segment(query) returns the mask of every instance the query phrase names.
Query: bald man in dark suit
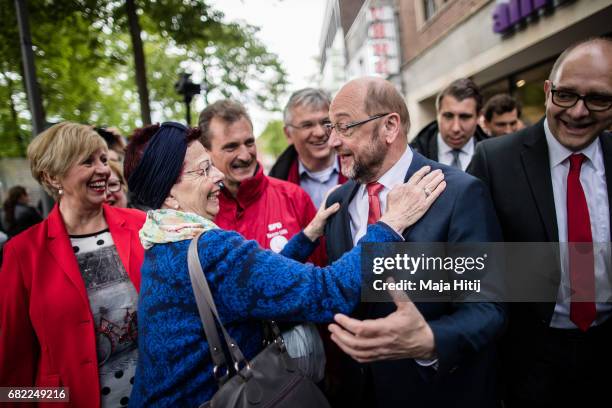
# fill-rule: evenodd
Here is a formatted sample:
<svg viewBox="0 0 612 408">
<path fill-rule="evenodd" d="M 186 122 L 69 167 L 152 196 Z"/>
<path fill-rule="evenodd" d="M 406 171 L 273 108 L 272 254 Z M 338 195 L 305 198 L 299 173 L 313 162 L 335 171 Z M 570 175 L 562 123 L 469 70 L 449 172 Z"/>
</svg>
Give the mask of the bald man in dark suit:
<svg viewBox="0 0 612 408">
<path fill-rule="evenodd" d="M 560 56 L 544 86 L 546 97 L 546 117 L 533 126 L 511 135 L 486 141 L 478 145 L 468 172 L 482 179 L 489 187 L 505 240 L 509 242 L 553 242 L 570 243 L 567 247 L 561 246 L 561 258 L 556 254 L 556 266 L 550 275 L 553 293 L 543 294 L 543 303 L 510 303 L 509 328 L 504 344 L 504 370 L 507 407 L 527 407 L 602 406 L 609 397 L 609 371 L 612 366 L 612 306 L 609 302 L 610 286 L 610 250 L 612 179 L 612 135 L 605 131 L 612 123 L 612 41 L 608 39 L 593 39 L 570 48 Z M 573 250 L 573 243 L 591 244 L 586 257 Z"/>
</svg>

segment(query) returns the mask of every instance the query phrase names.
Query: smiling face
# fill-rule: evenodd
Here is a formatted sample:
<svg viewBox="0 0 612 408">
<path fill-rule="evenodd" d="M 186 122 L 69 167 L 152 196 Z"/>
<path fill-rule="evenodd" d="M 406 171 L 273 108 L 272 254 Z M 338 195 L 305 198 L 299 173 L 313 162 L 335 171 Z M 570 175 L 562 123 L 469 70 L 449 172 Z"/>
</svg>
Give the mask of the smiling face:
<svg viewBox="0 0 612 408">
<path fill-rule="evenodd" d="M 328 143 L 329 137 L 322 124 L 329 121 L 328 106 L 323 109 L 314 109 L 310 106 L 306 105 L 296 105 L 291 110 L 291 124 L 286 125 L 284 129 L 289 142 L 293 144 L 302 163 L 310 170 L 316 171 L 324 168 L 330 165 L 333 158 L 333 152 L 331 147 Z"/>
<path fill-rule="evenodd" d="M 355 180 L 361 183 L 366 183 L 378 178 L 389 148 L 380 133 L 385 118 L 380 118 L 350 129 L 346 136 L 340 135 L 335 129 L 331 132 L 329 142 L 340 158 L 341 170 L 344 176 Z M 351 82 L 341 89 L 330 105 L 330 116 L 332 123 L 346 124 L 366 119 L 370 116 L 366 111 L 363 103 L 365 92 L 360 82 Z"/>
<path fill-rule="evenodd" d="M 442 138 L 447 145 L 454 149 L 461 149 L 472 137 L 475 133 L 478 121 L 477 103 L 475 99 L 471 98 L 467 98 L 460 101 L 450 95 L 445 95 L 440 102 L 437 118 L 440 133 Z"/>
<path fill-rule="evenodd" d="M 164 202 L 164 208 L 177 209 L 186 212 L 191 212 L 212 220 L 219 211 L 219 199 L 218 197 L 220 190 L 218 183 L 224 180 L 224 175 L 213 165 L 208 151 L 198 141 L 194 141 L 188 146 L 183 164 L 183 169 L 179 178 L 172 188 L 169 195 Z"/>
<path fill-rule="evenodd" d="M 602 112 L 592 112 L 587 109 L 583 100 L 579 100 L 572 108 L 565 108 L 555 105 L 552 100 L 553 83 L 556 90 L 572 92 L 583 96 L 588 95 L 599 95 L 605 97 L 612 98 L 612 46 L 604 44 L 588 44 L 577 48 L 571 52 L 562 63 L 553 77 L 545 82 L 544 89 L 546 96 L 546 116 L 551 132 L 560 143 L 572 151 L 578 151 L 590 145 L 603 131 L 612 125 L 612 108 Z"/>
<path fill-rule="evenodd" d="M 60 200 L 64 207 L 69 207 L 76 210 L 89 210 L 100 206 L 105 202 L 106 196 L 106 187 L 107 181 L 110 175 L 110 169 L 108 166 L 107 149 L 98 149 L 89 156 L 79 158 L 75 164 L 69 168 L 64 176 L 53 178 L 51 183 L 63 191 Z"/>
<path fill-rule="evenodd" d="M 111 174 L 108 180 L 107 184 L 108 188 L 107 193 L 107 197 L 106 201 L 109 205 L 123 208 L 127 208 L 127 198 L 124 186 L 118 176 L 115 172 L 111 170 Z M 118 191 L 110 191 L 111 189 L 114 190 L 118 187 Z"/>
<path fill-rule="evenodd" d="M 213 163 L 226 176 L 226 185 L 230 192 L 236 194 L 238 187 L 241 182 L 254 175 L 257 164 L 256 158 L 257 154 L 252 126 L 246 117 L 242 117 L 237 121 L 229 124 L 218 118 L 213 118 L 210 124 L 210 153 Z"/>
</svg>

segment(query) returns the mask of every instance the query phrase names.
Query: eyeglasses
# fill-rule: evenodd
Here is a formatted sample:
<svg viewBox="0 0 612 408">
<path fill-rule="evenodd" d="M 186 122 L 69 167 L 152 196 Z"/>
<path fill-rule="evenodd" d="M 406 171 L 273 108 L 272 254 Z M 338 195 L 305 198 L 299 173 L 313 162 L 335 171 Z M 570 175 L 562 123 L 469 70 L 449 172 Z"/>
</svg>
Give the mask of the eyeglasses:
<svg viewBox="0 0 612 408">
<path fill-rule="evenodd" d="M 350 135 L 349 130 L 374 120 L 385 116 L 390 114 L 391 112 L 384 113 L 373 115 L 366 119 L 359 121 L 351 122 L 347 124 L 338 123 L 334 124 L 330 123 L 324 126 L 328 134 L 331 134 L 332 130 L 335 130 L 336 132 L 344 137 L 349 137 Z"/>
<path fill-rule="evenodd" d="M 210 162 L 211 161 L 206 160 L 206 161 L 201 162 L 198 168 L 194 170 L 188 171 L 183 172 L 183 175 L 195 175 L 198 177 L 209 177 L 210 171 L 212 166 Z"/>
<path fill-rule="evenodd" d="M 287 126 L 297 129 L 306 131 L 313 130 L 318 125 L 319 125 L 325 129 L 331 123 L 329 119 L 327 118 L 326 118 L 319 121 L 307 121 L 303 122 L 299 125 L 287 124 Z"/>
<path fill-rule="evenodd" d="M 107 184 L 107 190 L 114 193 L 117 192 L 119 192 L 122 188 L 123 183 L 122 182 L 117 180 L 118 181 L 108 181 Z"/>
<path fill-rule="evenodd" d="M 597 94 L 580 95 L 574 92 L 555 89 L 554 83 L 551 90 L 552 96 L 552 102 L 559 107 L 570 108 L 576 105 L 579 100 L 583 100 L 585 107 L 592 112 L 602 112 L 612 108 L 612 96 Z"/>
</svg>

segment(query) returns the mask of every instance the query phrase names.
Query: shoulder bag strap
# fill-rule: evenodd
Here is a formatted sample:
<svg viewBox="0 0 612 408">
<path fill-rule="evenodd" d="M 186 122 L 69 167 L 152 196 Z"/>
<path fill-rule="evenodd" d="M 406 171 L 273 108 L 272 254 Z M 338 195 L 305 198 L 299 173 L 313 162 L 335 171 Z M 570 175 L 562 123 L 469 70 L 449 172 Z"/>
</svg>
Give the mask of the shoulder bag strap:
<svg viewBox="0 0 612 408">
<path fill-rule="evenodd" d="M 230 354 L 231 355 L 236 372 L 240 371 L 240 365 L 247 365 L 246 359 L 239 348 L 236 342 L 227 332 L 220 319 L 208 284 L 201 266 L 197 249 L 198 238 L 202 235 L 195 236 L 189 246 L 188 258 L 188 262 L 190 277 L 194 293 L 204 328 L 209 344 L 214 364 L 220 367 L 225 365 L 225 358 L 221 345 L 221 341 L 215 323 L 215 317 L 221 329 Z M 218 361 L 214 360 L 218 357 Z"/>
</svg>

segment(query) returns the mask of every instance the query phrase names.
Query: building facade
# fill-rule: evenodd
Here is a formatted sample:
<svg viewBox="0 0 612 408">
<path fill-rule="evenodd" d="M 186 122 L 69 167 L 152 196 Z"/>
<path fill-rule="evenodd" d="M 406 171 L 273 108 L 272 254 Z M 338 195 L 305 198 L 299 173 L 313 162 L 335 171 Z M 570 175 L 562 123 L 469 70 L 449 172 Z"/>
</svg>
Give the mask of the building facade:
<svg viewBox="0 0 612 408">
<path fill-rule="evenodd" d="M 334 73 L 335 82 L 324 82 L 322 86 L 334 93 L 344 81 L 363 75 L 378 75 L 393 81 L 405 96 L 411 116 L 410 138 L 435 118 L 435 96 L 454 79 L 469 77 L 481 87 L 485 98 L 501 92 L 511 93 L 523 104 L 523 119 L 526 124 L 534 123 L 544 115 L 543 81 L 547 78 L 554 61 L 562 51 L 575 42 L 594 36 L 612 35 L 612 0 L 329 0 L 336 13 L 336 23 L 330 24 L 332 13 L 328 13 L 321 42 L 322 53 L 330 56 L 322 60 L 321 72 Z M 330 27 L 336 27 L 331 41 L 323 41 L 325 33 L 329 38 Z M 329 61 L 334 60 L 333 69 Z"/>
<path fill-rule="evenodd" d="M 612 1 L 608 0 L 433 0 L 404 0 L 397 3 L 400 24 L 401 40 L 404 57 L 401 70 L 405 93 L 412 121 L 410 136 L 414 136 L 420 129 L 435 118 L 435 97 L 444 87 L 457 78 L 470 77 L 481 87 L 485 98 L 500 92 L 510 93 L 523 104 L 523 120 L 528 124 L 534 123 L 544 115 L 543 81 L 547 78 L 554 61 L 563 50 L 577 41 L 591 37 L 612 34 Z"/>
<path fill-rule="evenodd" d="M 334 94 L 342 84 L 351 79 L 362 76 L 379 76 L 392 80 L 401 90 L 401 48 L 399 44 L 399 28 L 397 22 L 397 8 L 394 0 L 330 0 L 327 6 L 320 43 L 321 51 L 321 74 L 322 78 L 321 87 Z"/>
</svg>

